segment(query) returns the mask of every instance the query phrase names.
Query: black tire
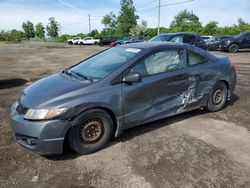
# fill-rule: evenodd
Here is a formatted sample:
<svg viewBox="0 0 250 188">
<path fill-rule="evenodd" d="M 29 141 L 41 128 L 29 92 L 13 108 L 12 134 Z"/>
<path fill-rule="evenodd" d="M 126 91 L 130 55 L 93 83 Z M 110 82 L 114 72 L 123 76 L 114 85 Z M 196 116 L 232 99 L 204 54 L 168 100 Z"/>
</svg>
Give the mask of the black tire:
<svg viewBox="0 0 250 188">
<path fill-rule="evenodd" d="M 209 97 L 209 98 L 207 106 L 207 110 L 213 112 L 219 111 L 220 110 L 224 107 L 227 100 L 228 92 L 228 90 L 226 84 L 223 82 L 218 82 L 213 89 Z"/>
<path fill-rule="evenodd" d="M 229 52 L 235 53 L 239 51 L 239 46 L 236 44 L 231 44 L 229 47 Z"/>
<path fill-rule="evenodd" d="M 110 140 L 113 134 L 113 122 L 111 118 L 108 113 L 103 110 L 99 109 L 93 109 L 87 111 L 82 114 L 78 124 L 72 127 L 69 133 L 68 137 L 68 141 L 69 145 L 72 149 L 78 153 L 83 154 L 88 154 L 93 153 L 103 148 Z M 96 136 L 97 133 L 98 137 L 94 140 L 90 140 L 93 139 L 89 134 Z M 94 131 L 98 129 L 100 131 L 92 133 Z M 101 129 L 97 128 L 98 127 L 96 126 L 101 127 Z M 94 129 L 93 125 L 95 125 Z"/>
<path fill-rule="evenodd" d="M 73 42 L 69 41 L 71 42 L 68 42 L 69 45 L 73 45 Z"/>
</svg>

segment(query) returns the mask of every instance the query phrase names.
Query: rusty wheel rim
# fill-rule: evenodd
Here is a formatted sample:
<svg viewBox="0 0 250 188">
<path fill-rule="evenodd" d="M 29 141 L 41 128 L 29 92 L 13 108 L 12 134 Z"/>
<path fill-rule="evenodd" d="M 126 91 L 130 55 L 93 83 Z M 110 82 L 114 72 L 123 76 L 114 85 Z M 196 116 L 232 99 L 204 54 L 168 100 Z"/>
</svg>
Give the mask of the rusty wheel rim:
<svg viewBox="0 0 250 188">
<path fill-rule="evenodd" d="M 221 103 L 223 99 L 223 91 L 220 89 L 219 89 L 215 91 L 213 97 L 213 102 L 216 106 L 217 105 Z"/>
<path fill-rule="evenodd" d="M 102 138 L 104 131 L 103 121 L 101 119 L 97 118 L 92 118 L 85 121 L 80 128 L 79 132 L 79 136 L 80 140 L 84 143 L 94 143 L 98 141 Z"/>
</svg>

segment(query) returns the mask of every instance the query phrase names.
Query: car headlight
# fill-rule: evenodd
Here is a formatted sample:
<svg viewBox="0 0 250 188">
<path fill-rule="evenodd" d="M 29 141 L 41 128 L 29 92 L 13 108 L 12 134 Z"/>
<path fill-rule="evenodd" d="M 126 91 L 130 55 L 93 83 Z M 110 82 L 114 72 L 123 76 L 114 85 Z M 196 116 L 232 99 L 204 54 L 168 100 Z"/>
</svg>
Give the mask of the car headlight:
<svg viewBox="0 0 250 188">
<path fill-rule="evenodd" d="M 32 120 L 42 120 L 51 119 L 56 117 L 60 115 L 66 111 L 68 109 L 66 108 L 59 108 L 57 109 L 50 109 L 52 110 L 46 109 L 29 109 L 24 116 L 25 119 Z"/>
</svg>

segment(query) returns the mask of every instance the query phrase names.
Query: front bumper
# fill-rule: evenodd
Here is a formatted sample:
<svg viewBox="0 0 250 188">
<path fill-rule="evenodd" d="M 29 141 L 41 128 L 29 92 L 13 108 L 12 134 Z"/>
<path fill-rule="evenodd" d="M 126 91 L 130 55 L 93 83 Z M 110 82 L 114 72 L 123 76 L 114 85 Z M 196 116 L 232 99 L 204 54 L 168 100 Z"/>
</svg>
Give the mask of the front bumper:
<svg viewBox="0 0 250 188">
<path fill-rule="evenodd" d="M 228 50 L 229 48 L 229 46 L 225 44 L 221 44 L 220 46 L 219 44 L 219 48 L 222 50 Z"/>
<path fill-rule="evenodd" d="M 41 155 L 63 154 L 63 148 L 64 140 L 68 130 L 71 126 L 69 122 L 59 120 L 41 121 L 30 121 L 23 119 L 23 115 L 19 115 L 12 111 L 11 116 L 11 127 L 13 131 L 15 140 L 22 146 L 32 151 Z"/>
</svg>

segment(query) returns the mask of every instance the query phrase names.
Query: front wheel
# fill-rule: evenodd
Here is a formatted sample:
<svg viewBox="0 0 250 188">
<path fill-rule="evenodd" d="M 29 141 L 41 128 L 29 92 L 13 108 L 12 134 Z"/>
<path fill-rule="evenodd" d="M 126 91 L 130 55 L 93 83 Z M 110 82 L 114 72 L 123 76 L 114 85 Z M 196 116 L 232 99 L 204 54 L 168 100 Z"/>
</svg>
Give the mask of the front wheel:
<svg viewBox="0 0 250 188">
<path fill-rule="evenodd" d="M 112 136 L 113 132 L 113 122 L 110 116 L 105 111 L 97 109 L 95 109 L 84 112 L 78 124 L 72 127 L 69 133 L 68 137 L 68 141 L 71 148 L 78 153 L 83 154 L 88 154 L 93 153 L 101 149 L 108 143 Z"/>
<path fill-rule="evenodd" d="M 229 52 L 235 53 L 239 51 L 239 46 L 237 44 L 233 44 L 229 46 Z"/>
<path fill-rule="evenodd" d="M 228 90 L 226 84 L 223 82 L 218 82 L 213 89 L 209 97 L 209 98 L 207 106 L 207 110 L 213 112 L 221 110 L 224 107 L 227 100 Z"/>
</svg>

